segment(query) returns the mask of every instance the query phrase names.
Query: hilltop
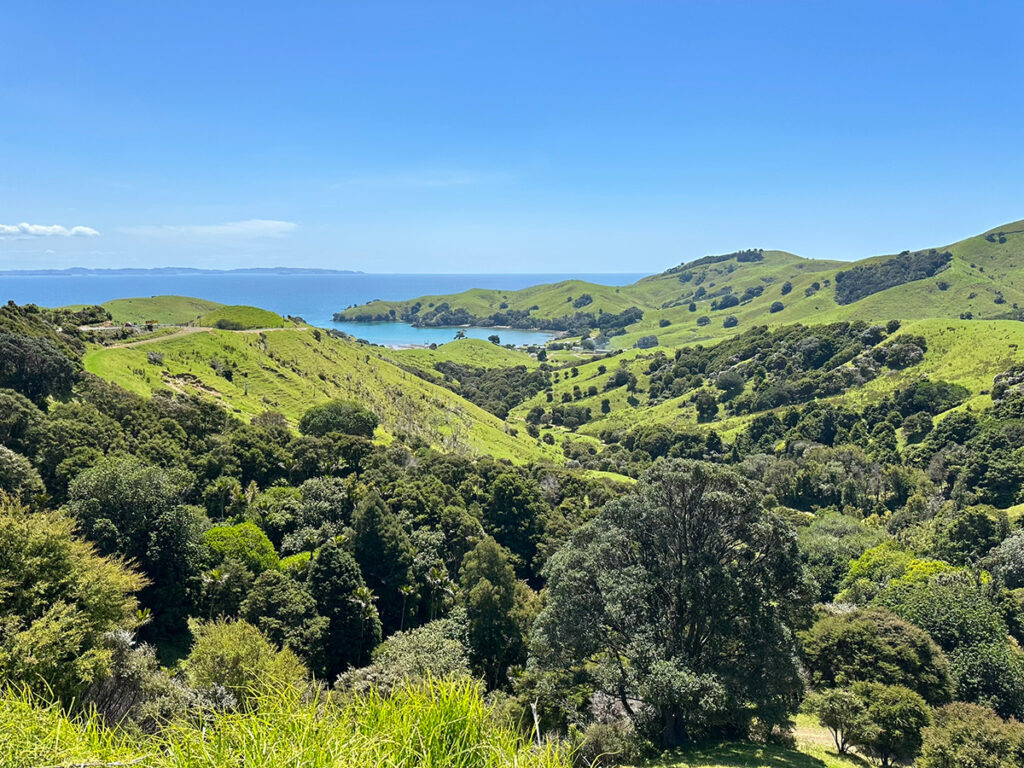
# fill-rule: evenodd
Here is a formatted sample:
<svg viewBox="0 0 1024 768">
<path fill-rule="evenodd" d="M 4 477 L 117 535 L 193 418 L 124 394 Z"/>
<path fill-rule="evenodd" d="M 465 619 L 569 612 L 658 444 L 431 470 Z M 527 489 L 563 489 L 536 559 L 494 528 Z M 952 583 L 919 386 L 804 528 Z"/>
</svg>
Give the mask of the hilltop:
<svg viewBox="0 0 1024 768">
<path fill-rule="evenodd" d="M 929 317 L 995 319 L 1015 317 L 1024 297 L 1024 221 L 1017 221 L 949 245 L 843 262 L 804 258 L 784 251 L 755 249 L 693 260 L 625 286 L 606 286 L 579 281 L 566 281 L 514 291 L 474 290 L 452 295 L 426 296 L 402 302 L 374 302 L 339 313 L 337 318 L 357 321 L 398 319 L 423 325 L 473 324 L 556 329 L 574 336 L 591 336 L 614 349 L 629 348 L 645 337 L 643 344 L 673 346 L 721 339 L 760 323 L 773 327 L 799 322 L 824 323 L 846 320 L 884 322 L 890 319 L 915 320 Z"/>
</svg>

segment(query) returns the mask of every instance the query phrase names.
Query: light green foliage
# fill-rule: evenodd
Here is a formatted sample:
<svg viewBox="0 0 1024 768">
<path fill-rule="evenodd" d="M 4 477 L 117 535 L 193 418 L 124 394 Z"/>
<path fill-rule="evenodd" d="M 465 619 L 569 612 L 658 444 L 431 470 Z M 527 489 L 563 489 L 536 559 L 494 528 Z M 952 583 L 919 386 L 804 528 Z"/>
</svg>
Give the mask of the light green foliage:
<svg viewBox="0 0 1024 768">
<path fill-rule="evenodd" d="M 80 693 L 92 681 L 106 674 L 110 655 L 103 636 L 117 629 L 135 627 L 137 603 L 133 594 L 143 586 L 145 580 L 118 560 L 98 556 L 93 545 L 77 537 L 73 519 L 57 512 L 32 512 L 0 495 L 0 674 L 0 685 L 30 685 L 41 695 L 50 694 L 66 701 Z"/>
<path fill-rule="evenodd" d="M 953 571 L 952 566 L 937 560 L 916 557 L 898 545 L 895 541 L 889 540 L 866 551 L 850 565 L 840 584 L 840 591 L 836 596 L 836 602 L 848 602 L 865 605 L 872 601 L 879 593 L 888 588 L 895 590 L 902 586 L 926 580 L 934 574 Z"/>
<path fill-rule="evenodd" d="M 229 621 L 218 619 L 210 622 L 189 621 L 189 627 L 194 639 L 193 645 L 182 666 L 190 683 L 201 691 L 221 687 L 229 693 L 240 708 L 249 709 L 255 706 L 261 693 L 289 688 L 301 688 L 309 673 L 290 649 L 279 650 L 256 628 L 244 620 Z"/>
<path fill-rule="evenodd" d="M 809 525 L 798 528 L 798 541 L 810 574 L 818 586 L 818 600 L 829 602 L 838 590 L 840 581 L 846 572 L 852 560 L 858 558 L 868 549 L 882 542 L 886 537 L 885 532 L 878 527 L 870 527 L 854 517 L 832 512 L 825 512 L 816 515 Z"/>
<path fill-rule="evenodd" d="M 474 683 L 433 682 L 402 689 L 387 697 L 370 694 L 353 697 L 339 704 L 318 696 L 307 702 L 287 692 L 267 693 L 252 710 L 228 713 L 194 723 L 180 722 L 151 737 L 103 729 L 97 717 L 71 719 L 57 707 L 45 707 L 10 695 L 0 698 L 0 744 L 4 744 L 3 768 L 36 768 L 43 765 L 89 764 L 134 761 L 155 768 L 222 768 L 226 766 L 354 766 L 369 768 L 571 768 L 567 749 L 553 743 L 536 749 L 518 731 L 494 719 Z"/>
<path fill-rule="evenodd" d="M 196 321 L 197 325 L 225 330 L 243 330 L 263 328 L 280 328 L 286 325 L 284 320 L 279 314 L 251 306 L 233 305 L 231 306 L 221 306 L 203 315 Z"/>
<path fill-rule="evenodd" d="M 269 569 L 276 569 L 280 562 L 272 544 L 262 530 L 250 521 L 233 526 L 214 526 L 205 533 L 205 539 L 210 548 L 220 560 L 233 559 L 245 565 L 255 576 Z"/>
<path fill-rule="evenodd" d="M 469 677 L 470 669 L 466 645 L 466 627 L 463 615 L 456 619 L 451 618 L 435 620 L 415 629 L 396 633 L 387 638 L 373 653 L 371 665 L 344 673 L 335 685 L 339 690 L 363 692 L 375 690 L 385 695 L 401 686 L 433 679 L 451 679 Z"/>
<path fill-rule="evenodd" d="M 921 755 L 917 763 L 918 768 L 950 768 L 954 766 L 968 766 L 972 768 L 1006 768 L 1010 766 L 1020 765 L 1021 750 L 1024 746 L 1024 727 L 1015 721 L 1009 722 L 1003 721 L 990 709 L 982 706 L 960 702 L 956 702 L 933 711 L 933 724 L 924 729 Z"/>
</svg>

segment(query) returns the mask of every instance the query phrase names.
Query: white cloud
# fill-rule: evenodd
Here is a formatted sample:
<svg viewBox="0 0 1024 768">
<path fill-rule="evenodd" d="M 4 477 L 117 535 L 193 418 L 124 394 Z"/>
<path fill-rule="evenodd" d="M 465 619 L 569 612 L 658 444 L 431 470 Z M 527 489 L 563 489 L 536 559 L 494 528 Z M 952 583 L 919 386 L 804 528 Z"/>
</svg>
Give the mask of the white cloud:
<svg viewBox="0 0 1024 768">
<path fill-rule="evenodd" d="M 91 227 L 83 226 L 74 226 L 69 228 L 61 225 L 42 225 L 23 222 L 19 224 L 0 224 L 0 238 L 6 238 L 19 239 L 37 237 L 92 237 L 99 236 L 100 232 Z"/>
<path fill-rule="evenodd" d="M 297 223 L 286 221 L 262 219 L 248 219 L 248 220 L 205 225 L 145 225 L 122 228 L 124 232 L 136 235 L 155 237 L 165 237 L 186 236 L 193 237 L 240 238 L 244 239 L 259 238 L 273 238 L 282 237 L 297 229 Z"/>
</svg>

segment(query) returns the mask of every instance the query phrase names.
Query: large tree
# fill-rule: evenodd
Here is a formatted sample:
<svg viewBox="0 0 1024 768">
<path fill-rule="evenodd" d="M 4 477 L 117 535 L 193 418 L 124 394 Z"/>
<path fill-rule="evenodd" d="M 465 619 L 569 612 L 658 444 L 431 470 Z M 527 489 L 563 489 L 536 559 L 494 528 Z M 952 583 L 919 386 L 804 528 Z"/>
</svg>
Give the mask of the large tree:
<svg viewBox="0 0 1024 768">
<path fill-rule="evenodd" d="M 612 502 L 552 557 L 546 568 L 548 583 L 546 606 L 535 624 L 535 646 L 543 661 L 555 664 L 590 664 L 598 688 L 618 698 L 628 715 L 641 721 L 645 712 L 655 712 L 659 740 L 669 746 L 707 734 L 746 735 L 755 717 L 763 727 L 782 722 L 798 705 L 802 689 L 795 662 L 793 628 L 804 616 L 811 598 L 793 531 L 782 519 L 761 509 L 755 487 L 730 469 L 700 462 L 676 460 L 657 464 L 646 473 L 631 494 Z"/>
</svg>

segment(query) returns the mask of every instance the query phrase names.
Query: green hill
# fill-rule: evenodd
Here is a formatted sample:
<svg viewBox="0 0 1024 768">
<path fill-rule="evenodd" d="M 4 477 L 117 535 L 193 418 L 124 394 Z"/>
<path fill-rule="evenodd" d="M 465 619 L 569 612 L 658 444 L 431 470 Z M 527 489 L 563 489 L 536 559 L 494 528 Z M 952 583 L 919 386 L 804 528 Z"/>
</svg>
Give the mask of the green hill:
<svg viewBox="0 0 1024 768">
<path fill-rule="evenodd" d="M 260 328 L 279 328 L 285 326 L 285 320 L 279 315 L 273 312 L 256 307 L 241 305 L 220 306 L 202 316 L 197 320 L 197 325 L 225 330 L 244 330 Z"/>
<path fill-rule="evenodd" d="M 196 329 L 173 336 L 121 347 L 91 348 L 83 358 L 86 370 L 145 396 L 159 390 L 197 393 L 218 401 L 235 413 L 249 418 L 270 409 L 281 412 L 294 423 L 311 406 L 334 398 L 353 399 L 374 411 L 380 419 L 383 439 L 400 434 L 417 437 L 433 445 L 472 455 L 487 454 L 512 460 L 559 459 L 559 451 L 521 434 L 515 435 L 499 419 L 448 390 L 403 370 L 383 357 L 380 351 L 306 327 L 251 333 Z"/>
<path fill-rule="evenodd" d="M 190 297 L 170 295 L 159 295 L 150 297 L 126 298 L 109 301 L 101 305 L 110 313 L 113 322 L 119 324 L 129 323 L 144 324 L 148 322 L 179 325 L 194 322 L 200 317 L 222 306 L 216 302 Z M 78 309 L 85 305 L 74 305 L 66 309 Z"/>
<path fill-rule="evenodd" d="M 892 318 L 913 320 L 931 317 L 990 319 L 1014 317 L 1024 298 L 1024 224 L 1021 220 L 947 246 L 847 262 L 807 259 L 783 251 L 757 250 L 701 258 L 625 286 L 613 287 L 575 281 L 536 286 L 518 291 L 474 290 L 447 296 L 426 296 L 403 302 L 373 302 L 339 314 L 348 320 L 400 319 L 425 325 L 459 323 L 551 328 L 573 335 L 604 333 L 612 348 L 628 348 L 645 336 L 655 335 L 660 345 L 677 346 L 723 338 L 756 324 L 825 323 L 843 320 L 882 322 Z M 618 317 L 635 307 L 643 317 Z M 735 325 L 726 325 L 727 318 L 735 318 Z"/>
<path fill-rule="evenodd" d="M 524 352 L 507 348 L 485 340 L 468 338 L 440 345 L 435 349 L 423 348 L 392 350 L 386 352 L 388 358 L 404 367 L 411 367 L 423 371 L 433 373 L 435 363 L 448 362 L 479 368 L 501 368 L 521 365 L 533 368 L 539 365 L 534 357 Z"/>
</svg>

